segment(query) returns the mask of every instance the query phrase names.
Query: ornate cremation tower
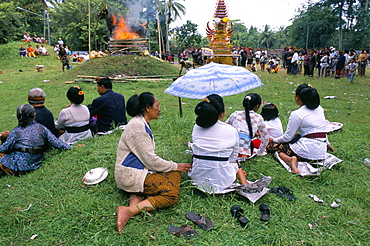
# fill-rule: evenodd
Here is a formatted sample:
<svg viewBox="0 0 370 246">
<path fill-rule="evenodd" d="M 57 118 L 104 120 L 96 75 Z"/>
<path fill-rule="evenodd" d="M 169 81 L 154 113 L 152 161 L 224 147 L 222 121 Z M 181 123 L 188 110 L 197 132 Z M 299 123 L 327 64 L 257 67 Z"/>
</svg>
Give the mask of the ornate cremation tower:
<svg viewBox="0 0 370 246">
<path fill-rule="evenodd" d="M 210 42 L 210 47 L 213 51 L 214 55 L 210 60 L 213 62 L 232 65 L 232 52 L 230 40 L 232 35 L 232 24 L 229 19 L 226 4 L 224 0 L 218 0 L 213 18 L 213 22 L 214 28 L 210 28 L 208 21 L 207 26 L 207 36 Z"/>
</svg>

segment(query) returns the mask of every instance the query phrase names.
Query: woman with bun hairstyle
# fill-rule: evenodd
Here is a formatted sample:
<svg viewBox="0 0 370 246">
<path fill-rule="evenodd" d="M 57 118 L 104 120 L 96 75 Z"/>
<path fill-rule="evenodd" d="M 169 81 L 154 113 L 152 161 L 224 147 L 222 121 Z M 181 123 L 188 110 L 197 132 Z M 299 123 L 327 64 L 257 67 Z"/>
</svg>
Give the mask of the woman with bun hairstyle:
<svg viewBox="0 0 370 246">
<path fill-rule="evenodd" d="M 289 119 L 285 133 L 281 136 L 270 140 L 270 144 L 267 151 L 271 154 L 277 152 L 280 158 L 291 166 L 292 172 L 299 173 L 297 166 L 297 161 L 320 160 L 325 159 L 327 148 L 333 151 L 333 148 L 329 145 L 326 132 L 326 122 L 323 109 L 320 105 L 320 98 L 317 90 L 308 84 L 302 84 L 297 87 L 295 94 L 295 102 L 300 108 L 292 112 Z"/>
<path fill-rule="evenodd" d="M 115 178 L 118 188 L 128 192 L 130 196 L 130 201 L 129 206 L 119 206 L 117 209 L 117 220 L 116 224 L 118 232 L 122 232 L 129 219 L 142 211 L 151 211 L 172 206 L 178 202 L 179 198 L 181 176 L 180 172 L 186 173 L 192 166 L 188 163 L 177 163 L 165 160 L 155 154 L 155 148 L 154 137 L 150 125 L 151 120 L 158 119 L 160 112 L 158 99 L 151 92 L 145 92 L 138 95 L 131 96 L 127 102 L 127 112 L 132 118 L 127 125 L 122 135 L 118 144 L 115 169 Z"/>
<path fill-rule="evenodd" d="M 226 121 L 226 123 L 231 125 L 236 128 L 239 134 L 240 141 L 238 153 L 238 159 L 241 161 L 252 158 L 255 155 L 263 155 L 264 152 L 269 140 L 269 134 L 266 127 L 262 116 L 256 113 L 260 107 L 262 101 L 260 96 L 255 93 L 250 93 L 245 96 L 243 100 L 243 104 L 244 110 L 240 111 L 236 111 L 230 115 L 230 116 Z M 257 149 L 257 151 L 253 150 Z"/>
<path fill-rule="evenodd" d="M 207 97 L 195 107 L 196 123 L 193 128 L 192 137 L 193 165 L 191 170 L 188 174 L 200 190 L 209 193 L 221 193 L 235 182 L 237 175 L 239 180 L 243 184 L 248 184 L 245 176 L 245 172 L 241 169 L 237 162 L 237 157 L 239 140 L 237 130 L 229 125 L 221 121 L 224 117 L 226 113 L 223 100 L 219 95 L 213 94 Z"/>
<path fill-rule="evenodd" d="M 48 129 L 45 126 L 34 121 L 36 113 L 34 107 L 28 104 L 23 104 L 17 107 L 16 114 L 18 121 L 18 126 L 14 128 L 11 132 L 5 132 L 7 138 L 0 147 L 0 174 L 3 172 L 14 175 L 18 175 L 30 171 L 38 169 L 44 159 L 44 153 L 48 151 L 50 147 L 53 147 L 62 150 L 66 150 L 71 148 L 71 146 L 56 138 L 54 134 Z M 3 141 L 3 133 L 0 133 L 0 137 Z"/>
<path fill-rule="evenodd" d="M 89 123 L 90 114 L 88 108 L 84 105 L 80 104 L 84 101 L 84 91 L 78 86 L 74 86 L 69 88 L 66 95 L 71 104 L 66 108 L 61 111 L 57 120 L 55 124 L 56 129 L 64 130 L 64 133 L 58 138 L 66 143 L 70 144 L 74 144 L 79 141 L 83 140 L 92 136 Z"/>
</svg>

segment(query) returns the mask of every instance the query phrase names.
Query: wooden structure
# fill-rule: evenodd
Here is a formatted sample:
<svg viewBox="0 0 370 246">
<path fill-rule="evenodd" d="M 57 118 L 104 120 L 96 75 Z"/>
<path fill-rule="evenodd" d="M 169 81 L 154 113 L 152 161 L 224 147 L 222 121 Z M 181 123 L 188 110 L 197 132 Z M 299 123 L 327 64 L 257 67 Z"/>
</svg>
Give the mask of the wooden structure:
<svg viewBox="0 0 370 246">
<path fill-rule="evenodd" d="M 135 39 L 111 39 L 108 43 L 109 50 L 113 53 L 118 52 L 133 54 L 140 54 L 144 52 L 144 50 L 148 50 L 148 39 L 146 38 L 137 38 Z"/>
<path fill-rule="evenodd" d="M 207 36 L 210 42 L 210 47 L 213 51 L 213 57 L 208 60 L 216 63 L 227 64 L 232 65 L 232 57 L 233 57 L 230 39 L 232 35 L 232 24 L 229 19 L 228 15 L 228 11 L 224 0 L 218 0 L 213 18 L 213 22 L 214 28 L 211 28 L 208 21 L 207 26 Z"/>
</svg>

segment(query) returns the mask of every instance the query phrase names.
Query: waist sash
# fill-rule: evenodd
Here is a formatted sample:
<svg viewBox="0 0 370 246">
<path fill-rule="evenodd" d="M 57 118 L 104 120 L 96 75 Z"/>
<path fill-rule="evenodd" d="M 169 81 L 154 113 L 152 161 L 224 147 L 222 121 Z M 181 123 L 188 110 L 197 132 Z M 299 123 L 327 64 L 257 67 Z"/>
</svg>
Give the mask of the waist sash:
<svg viewBox="0 0 370 246">
<path fill-rule="evenodd" d="M 90 129 L 90 125 L 88 123 L 87 125 L 79 127 L 65 127 L 65 130 L 70 133 L 78 133 L 83 132 Z"/>
<path fill-rule="evenodd" d="M 37 154 L 41 154 L 45 152 L 47 149 L 47 147 L 33 147 L 29 148 L 20 148 L 15 150 L 21 152 L 26 153 Z"/>
<path fill-rule="evenodd" d="M 314 133 L 308 134 L 302 137 L 309 138 L 326 138 L 326 134 L 327 136 L 326 132 L 316 132 L 318 133 Z"/>
<path fill-rule="evenodd" d="M 216 161 L 228 161 L 229 158 L 227 157 L 219 157 L 209 156 L 205 156 L 193 154 L 193 157 L 199 159 L 205 160 Z"/>
</svg>

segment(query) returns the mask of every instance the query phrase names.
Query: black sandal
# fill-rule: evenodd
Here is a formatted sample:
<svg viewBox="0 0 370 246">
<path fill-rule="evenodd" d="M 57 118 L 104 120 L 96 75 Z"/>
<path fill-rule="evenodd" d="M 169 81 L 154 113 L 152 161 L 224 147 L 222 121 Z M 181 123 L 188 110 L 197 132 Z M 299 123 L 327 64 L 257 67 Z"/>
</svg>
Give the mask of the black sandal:
<svg viewBox="0 0 370 246">
<path fill-rule="evenodd" d="M 270 192 L 278 195 L 281 197 L 287 198 L 289 200 L 294 200 L 298 199 L 293 195 L 293 193 L 290 189 L 283 186 L 277 186 L 279 187 L 270 189 Z"/>
<path fill-rule="evenodd" d="M 233 205 L 230 210 L 232 217 L 236 218 L 242 227 L 245 227 L 249 221 L 247 218 L 242 215 L 244 211 L 244 210 L 239 207 L 238 205 Z"/>
<path fill-rule="evenodd" d="M 174 235 L 178 237 L 182 236 L 186 238 L 186 239 L 190 239 L 198 235 L 198 233 L 197 231 L 192 229 L 189 225 L 184 225 L 180 227 L 172 226 L 174 225 L 169 225 L 167 228 L 167 230 L 169 233 Z"/>
<path fill-rule="evenodd" d="M 261 221 L 268 221 L 270 216 L 270 210 L 268 205 L 262 204 L 261 204 L 259 208 L 259 210 L 260 210 L 262 214 L 261 217 Z"/>
<path fill-rule="evenodd" d="M 212 229 L 214 227 L 214 223 L 208 218 L 200 215 L 193 212 L 187 212 L 185 216 L 186 216 L 187 219 L 193 222 L 198 225 L 198 226 L 204 230 L 208 231 Z"/>
</svg>

